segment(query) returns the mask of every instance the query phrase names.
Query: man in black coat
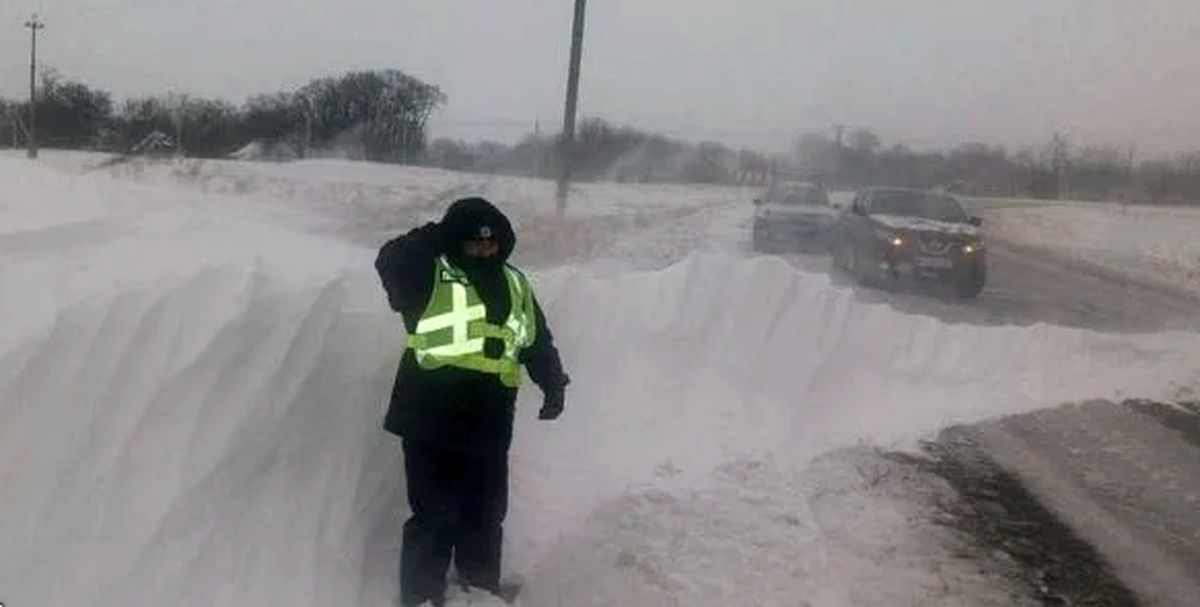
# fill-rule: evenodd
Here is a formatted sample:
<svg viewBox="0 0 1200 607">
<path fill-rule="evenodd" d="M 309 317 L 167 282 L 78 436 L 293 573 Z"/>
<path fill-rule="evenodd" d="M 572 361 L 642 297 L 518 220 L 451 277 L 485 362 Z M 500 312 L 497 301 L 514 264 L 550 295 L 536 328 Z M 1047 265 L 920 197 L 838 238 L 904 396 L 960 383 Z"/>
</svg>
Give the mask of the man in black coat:
<svg viewBox="0 0 1200 607">
<path fill-rule="evenodd" d="M 444 602 L 447 572 L 452 556 L 460 583 L 507 597 L 514 591 L 500 584 L 502 524 L 507 508 L 507 458 L 512 436 L 517 389 L 496 374 L 451 364 L 434 368 L 420 364 L 411 344 L 402 357 L 384 426 L 386 430 L 403 438 L 408 497 L 412 513 L 404 528 L 400 571 L 401 601 L 404 606 Z M 518 273 L 506 262 L 517 242 L 510 223 L 496 207 L 480 197 L 453 202 L 440 223 L 429 223 L 383 245 L 375 263 L 392 309 L 401 314 L 411 342 L 423 315 L 428 315 L 437 280 L 444 279 L 448 267 L 457 281 L 473 290 L 486 309 L 486 323 L 503 326 L 516 304 L 509 283 Z M 533 342 L 518 350 L 517 359 L 545 395 L 539 419 L 555 420 L 563 410 L 565 386 L 569 383 L 539 305 L 531 298 L 535 325 Z M 484 341 L 482 356 L 498 360 L 506 350 L 504 341 L 491 336 Z"/>
</svg>

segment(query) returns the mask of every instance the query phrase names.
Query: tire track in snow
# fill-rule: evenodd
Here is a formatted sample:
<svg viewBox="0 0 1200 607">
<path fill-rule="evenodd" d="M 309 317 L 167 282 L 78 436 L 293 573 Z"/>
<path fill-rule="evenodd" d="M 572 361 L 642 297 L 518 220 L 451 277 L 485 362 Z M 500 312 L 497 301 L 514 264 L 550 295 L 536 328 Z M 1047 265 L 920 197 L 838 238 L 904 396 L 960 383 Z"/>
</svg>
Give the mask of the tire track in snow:
<svg viewBox="0 0 1200 607">
<path fill-rule="evenodd" d="M 1190 407 L 1134 400 L 1121 405 L 1099 401 L 1014 416 L 974 426 L 949 429 L 926 448 L 934 457 L 932 468 L 957 487 L 971 507 L 958 521 L 985 546 L 1000 547 L 1020 560 L 1047 597 L 1061 597 L 1065 604 L 1190 606 L 1200 594 L 1200 420 Z"/>
<path fill-rule="evenodd" d="M 1135 594 L 1124 585 L 1096 549 L 1074 532 L 1035 495 L 1029 491 L 1018 477 L 998 464 L 981 448 L 977 430 L 970 427 L 958 427 L 943 431 L 938 440 L 925 445 L 926 458 L 900 453 L 890 454 L 892 459 L 939 476 L 955 491 L 957 499 L 942 504 L 947 516 L 945 524 L 962 532 L 974 541 L 966 547 L 964 556 L 977 561 L 998 560 L 1015 564 L 1009 575 L 1047 605 L 1091 605 L 1097 607 L 1136 607 L 1140 603 Z"/>
</svg>

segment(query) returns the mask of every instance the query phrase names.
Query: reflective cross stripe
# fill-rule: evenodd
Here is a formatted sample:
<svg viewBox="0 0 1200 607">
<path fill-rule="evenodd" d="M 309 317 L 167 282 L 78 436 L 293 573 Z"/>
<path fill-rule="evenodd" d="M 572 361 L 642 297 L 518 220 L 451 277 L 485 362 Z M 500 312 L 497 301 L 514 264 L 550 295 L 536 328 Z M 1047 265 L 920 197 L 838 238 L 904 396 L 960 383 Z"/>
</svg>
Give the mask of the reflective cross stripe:
<svg viewBox="0 0 1200 607">
<path fill-rule="evenodd" d="M 482 349 L 482 340 L 469 339 L 468 330 L 470 322 L 486 318 L 486 308 L 483 304 L 468 306 L 468 295 L 465 287 L 458 283 L 451 283 L 452 307 L 450 311 L 439 315 L 423 318 L 418 322 L 416 333 L 423 335 L 445 328 L 452 328 L 453 336 L 450 344 L 429 348 L 430 353 L 440 355 L 455 355 L 469 353 L 476 346 Z"/>
</svg>

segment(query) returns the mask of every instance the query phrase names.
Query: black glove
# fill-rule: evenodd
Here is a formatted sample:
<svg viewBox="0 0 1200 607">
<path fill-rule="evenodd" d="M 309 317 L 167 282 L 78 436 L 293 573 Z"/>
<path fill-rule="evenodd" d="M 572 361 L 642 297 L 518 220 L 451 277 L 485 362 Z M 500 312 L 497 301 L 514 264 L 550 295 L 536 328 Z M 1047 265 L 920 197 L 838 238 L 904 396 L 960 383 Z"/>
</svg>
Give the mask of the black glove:
<svg viewBox="0 0 1200 607">
<path fill-rule="evenodd" d="M 450 244 L 448 241 L 447 231 L 442 224 L 435 222 L 429 222 L 417 229 L 425 241 L 427 246 L 437 255 L 447 252 Z"/>
<path fill-rule="evenodd" d="M 564 409 L 565 401 L 565 387 L 557 387 L 557 388 L 546 391 L 544 395 L 544 402 L 542 407 L 539 412 L 539 420 L 555 420 L 561 415 Z"/>
</svg>

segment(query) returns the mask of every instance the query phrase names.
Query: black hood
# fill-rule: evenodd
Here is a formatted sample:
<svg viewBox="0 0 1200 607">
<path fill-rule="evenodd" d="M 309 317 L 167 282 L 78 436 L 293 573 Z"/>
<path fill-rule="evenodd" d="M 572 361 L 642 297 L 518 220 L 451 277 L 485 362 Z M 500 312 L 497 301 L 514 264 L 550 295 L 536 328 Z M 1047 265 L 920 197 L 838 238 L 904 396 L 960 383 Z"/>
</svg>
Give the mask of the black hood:
<svg viewBox="0 0 1200 607">
<path fill-rule="evenodd" d="M 457 200 L 448 209 L 441 223 L 447 248 L 446 255 L 454 265 L 465 272 L 486 306 L 488 322 L 501 325 L 509 313 L 511 306 L 505 274 L 502 270 L 515 245 L 515 236 L 509 220 L 490 201 L 476 197 Z M 470 258 L 463 254 L 462 245 L 464 241 L 480 238 L 495 238 L 499 245 L 499 254 L 488 259 Z M 491 346 L 485 343 L 485 351 L 495 351 L 497 357 L 503 349 L 502 343 L 497 341 Z"/>
<path fill-rule="evenodd" d="M 942 235 L 952 240 L 971 239 L 978 237 L 978 229 L 966 223 L 942 221 L 918 217 L 898 216 L 889 216 L 885 219 L 878 216 L 873 216 L 868 219 L 871 226 L 902 234 L 915 234 Z"/>
<path fill-rule="evenodd" d="M 467 240 L 482 238 L 495 238 L 500 246 L 499 255 L 491 260 L 496 267 L 506 263 L 516 245 L 516 238 L 510 222 L 500 210 L 484 198 L 472 197 L 455 201 L 447 210 L 441 223 L 448 246 L 448 254 L 457 266 L 471 265 L 462 259 L 461 243 Z"/>
</svg>

